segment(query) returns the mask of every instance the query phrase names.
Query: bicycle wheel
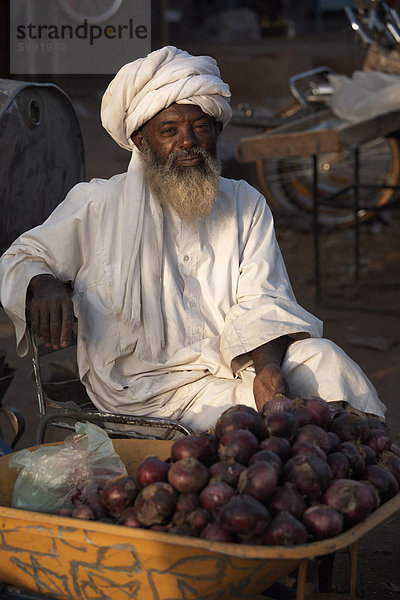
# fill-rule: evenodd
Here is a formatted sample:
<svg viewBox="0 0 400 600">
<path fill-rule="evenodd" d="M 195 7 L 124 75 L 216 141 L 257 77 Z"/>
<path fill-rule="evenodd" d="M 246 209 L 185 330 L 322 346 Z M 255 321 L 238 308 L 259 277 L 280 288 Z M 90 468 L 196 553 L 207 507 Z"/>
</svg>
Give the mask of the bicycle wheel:
<svg viewBox="0 0 400 600">
<path fill-rule="evenodd" d="M 299 209 L 304 212 L 312 213 L 313 207 L 313 161 L 311 156 L 299 156 L 286 159 L 268 160 L 260 160 L 256 162 L 257 179 L 261 190 L 272 207 L 280 207 L 288 210 Z M 374 214 L 373 209 L 387 204 L 393 197 L 395 190 L 382 187 L 398 185 L 400 178 L 400 150 L 397 138 L 390 137 L 373 140 L 359 147 L 360 169 L 360 183 L 374 187 L 360 187 L 359 203 L 364 207 L 359 210 L 357 216 L 360 221 L 364 221 Z M 318 192 L 321 203 L 319 207 L 319 223 L 329 226 L 348 226 L 354 224 L 355 216 L 353 209 L 340 207 L 342 203 L 352 204 L 353 200 L 353 190 L 340 194 L 336 199 L 336 205 L 323 205 L 323 199 L 354 183 L 354 149 L 339 153 L 327 153 L 318 155 Z M 285 117 L 296 113 L 303 114 L 299 105 L 293 105 L 285 110 L 280 116 Z"/>
</svg>

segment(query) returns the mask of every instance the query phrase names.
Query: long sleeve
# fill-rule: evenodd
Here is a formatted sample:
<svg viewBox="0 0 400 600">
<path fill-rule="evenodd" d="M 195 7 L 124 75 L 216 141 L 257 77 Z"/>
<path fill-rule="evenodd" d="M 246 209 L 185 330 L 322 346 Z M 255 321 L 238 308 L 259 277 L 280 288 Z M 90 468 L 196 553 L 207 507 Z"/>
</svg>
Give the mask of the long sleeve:
<svg viewBox="0 0 400 600">
<path fill-rule="evenodd" d="M 244 363 L 249 361 L 247 354 L 259 346 L 280 336 L 287 335 L 298 339 L 302 337 L 320 337 L 322 333 L 322 323 L 297 303 L 275 235 L 272 214 L 263 197 L 259 195 L 248 230 L 243 234 L 243 245 L 240 261 L 236 302 L 227 313 L 224 328 L 221 335 L 221 352 L 227 364 L 231 364 L 234 371 L 242 368 Z"/>
<path fill-rule="evenodd" d="M 25 306 L 27 289 L 31 278 L 39 274 L 51 274 L 65 282 L 69 281 L 74 282 L 82 264 L 82 255 L 86 252 L 90 252 L 92 242 L 92 232 L 88 229 L 86 215 L 88 210 L 93 210 L 92 204 L 86 201 L 88 184 L 83 183 L 76 186 L 71 190 L 63 202 L 58 206 L 44 223 L 21 235 L 0 258 L 0 296 L 2 304 L 6 313 L 13 322 L 16 334 L 17 350 L 20 355 L 26 355 L 28 348 L 28 343 L 26 337 Z"/>
</svg>

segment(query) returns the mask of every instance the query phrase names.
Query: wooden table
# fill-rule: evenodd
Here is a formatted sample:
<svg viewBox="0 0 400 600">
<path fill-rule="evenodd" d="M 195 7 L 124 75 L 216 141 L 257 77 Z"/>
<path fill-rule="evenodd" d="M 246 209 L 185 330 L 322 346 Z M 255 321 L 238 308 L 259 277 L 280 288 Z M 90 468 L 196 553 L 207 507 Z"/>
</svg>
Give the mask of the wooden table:
<svg viewBox="0 0 400 600">
<path fill-rule="evenodd" d="M 358 149 L 360 145 L 378 138 L 392 135 L 400 129 L 400 110 L 393 111 L 353 123 L 346 122 L 335 116 L 330 109 L 325 109 L 287 123 L 265 133 L 249 137 L 242 138 L 236 148 L 237 161 L 245 163 L 266 159 L 277 159 L 308 155 L 313 158 L 313 212 L 314 258 L 316 289 L 316 303 L 321 304 L 321 284 L 319 238 L 320 229 L 318 217 L 320 206 L 323 202 L 318 194 L 318 154 L 333 152 L 340 153 L 350 149 L 354 151 L 354 176 L 352 185 L 354 201 L 352 205 L 346 204 L 337 204 L 338 208 L 345 206 L 354 210 L 355 218 L 355 276 L 357 281 L 359 276 L 359 228 L 358 215 L 360 210 L 371 210 L 371 207 L 363 207 L 359 200 L 359 191 L 362 184 L 359 180 L 359 158 Z M 391 203 L 390 207 L 398 208 L 399 204 Z M 342 190 L 349 191 L 349 185 Z M 380 209 L 373 207 L 374 211 Z"/>
</svg>

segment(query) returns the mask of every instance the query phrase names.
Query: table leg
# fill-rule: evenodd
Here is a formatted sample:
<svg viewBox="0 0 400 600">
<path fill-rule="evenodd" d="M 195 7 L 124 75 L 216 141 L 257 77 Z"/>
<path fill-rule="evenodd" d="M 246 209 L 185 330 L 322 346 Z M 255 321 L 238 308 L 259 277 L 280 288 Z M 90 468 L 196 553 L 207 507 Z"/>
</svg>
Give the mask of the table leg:
<svg viewBox="0 0 400 600">
<path fill-rule="evenodd" d="M 319 237 L 319 202 L 318 187 L 319 183 L 318 162 L 318 156 L 314 154 L 312 157 L 313 165 L 313 226 L 314 248 L 314 257 L 315 291 L 315 301 L 318 306 L 321 302 L 321 292 L 320 269 L 320 260 Z"/>
</svg>

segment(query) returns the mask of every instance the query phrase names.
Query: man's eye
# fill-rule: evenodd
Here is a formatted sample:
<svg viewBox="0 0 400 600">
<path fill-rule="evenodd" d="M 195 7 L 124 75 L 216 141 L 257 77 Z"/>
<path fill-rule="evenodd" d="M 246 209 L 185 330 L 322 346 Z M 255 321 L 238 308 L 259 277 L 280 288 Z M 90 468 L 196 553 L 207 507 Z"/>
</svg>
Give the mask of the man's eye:
<svg viewBox="0 0 400 600">
<path fill-rule="evenodd" d="M 173 127 L 169 128 L 166 128 L 161 131 L 162 134 L 172 134 L 176 132 L 175 128 L 171 128 Z"/>
</svg>

